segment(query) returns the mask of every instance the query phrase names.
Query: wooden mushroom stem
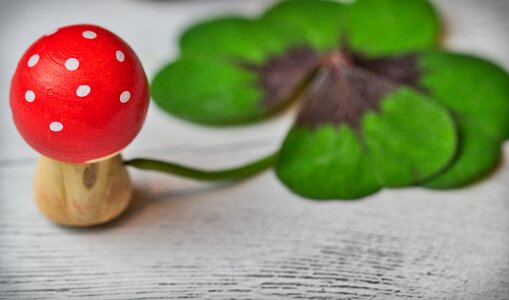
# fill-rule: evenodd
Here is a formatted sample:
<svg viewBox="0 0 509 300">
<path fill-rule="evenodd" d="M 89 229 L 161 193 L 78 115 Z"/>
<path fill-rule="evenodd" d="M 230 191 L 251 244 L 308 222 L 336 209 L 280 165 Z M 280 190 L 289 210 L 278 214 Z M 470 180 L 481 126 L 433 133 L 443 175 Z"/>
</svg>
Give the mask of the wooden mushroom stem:
<svg viewBox="0 0 509 300">
<path fill-rule="evenodd" d="M 90 226 L 105 223 L 120 215 L 127 207 L 131 199 L 132 193 L 132 187 L 127 170 L 123 163 L 120 154 L 94 163 L 78 164 L 61 162 L 42 156 L 38 160 L 35 179 L 35 196 L 36 202 L 41 211 L 51 220 L 59 224 L 74 226 Z"/>
</svg>

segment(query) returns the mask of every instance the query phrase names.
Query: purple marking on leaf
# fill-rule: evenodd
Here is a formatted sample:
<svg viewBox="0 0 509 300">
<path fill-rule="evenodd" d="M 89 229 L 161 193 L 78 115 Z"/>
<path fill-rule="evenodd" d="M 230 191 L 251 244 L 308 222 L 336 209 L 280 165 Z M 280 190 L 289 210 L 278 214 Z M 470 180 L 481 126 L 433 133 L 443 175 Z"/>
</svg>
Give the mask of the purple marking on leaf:
<svg viewBox="0 0 509 300">
<path fill-rule="evenodd" d="M 244 63 L 240 66 L 258 74 L 258 86 L 263 90 L 264 96 L 261 104 L 269 110 L 277 108 L 298 96 L 302 91 L 303 97 L 303 104 L 297 120 L 297 125 L 304 125 L 314 129 L 323 124 L 331 124 L 338 125 L 345 122 L 353 128 L 358 129 L 364 113 L 370 110 L 376 111 L 381 100 L 387 95 L 402 85 L 407 85 L 422 91 L 424 90 L 419 85 L 421 71 L 418 66 L 418 60 L 419 56 L 415 54 L 374 58 L 367 58 L 363 56 L 349 51 L 348 47 L 344 46 L 336 51 L 323 55 L 308 47 L 300 47 L 289 49 L 283 54 L 271 57 L 264 63 L 259 65 Z"/>
<path fill-rule="evenodd" d="M 413 87 L 422 91 L 422 88 L 419 84 L 422 73 L 418 65 L 418 58 L 420 57 L 416 54 L 410 54 L 406 55 L 375 58 L 366 58 L 360 55 L 352 55 L 354 65 L 371 71 L 396 82 Z"/>
<path fill-rule="evenodd" d="M 259 78 L 257 83 L 262 89 L 264 93 L 262 104 L 265 108 L 272 109 L 281 106 L 296 95 L 300 91 L 299 87 L 306 82 L 309 77 L 311 76 L 318 65 L 319 56 L 317 52 L 311 48 L 305 47 L 300 47 L 287 50 L 283 55 L 274 56 L 269 59 L 262 65 L 246 64 L 242 65 L 249 70 L 257 73 Z"/>
<path fill-rule="evenodd" d="M 377 111 L 381 100 L 387 95 L 397 89 L 399 85 L 372 72 L 349 64 L 343 59 L 343 55 L 335 55 L 330 59 L 325 59 L 321 70 L 308 89 L 303 98 L 304 103 L 297 119 L 297 124 L 305 126 L 314 129 L 324 124 L 330 124 L 337 125 L 345 123 L 356 129 L 359 129 L 361 120 L 364 113 L 370 110 Z"/>
</svg>

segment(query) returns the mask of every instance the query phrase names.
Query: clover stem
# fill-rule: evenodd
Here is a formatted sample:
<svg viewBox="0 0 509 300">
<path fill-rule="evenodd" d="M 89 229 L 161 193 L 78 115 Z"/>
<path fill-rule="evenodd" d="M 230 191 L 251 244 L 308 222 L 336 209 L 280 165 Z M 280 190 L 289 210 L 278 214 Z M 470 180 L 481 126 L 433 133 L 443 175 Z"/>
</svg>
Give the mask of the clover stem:
<svg viewBox="0 0 509 300">
<path fill-rule="evenodd" d="M 278 155 L 277 152 L 246 165 L 230 169 L 213 171 L 209 170 L 204 170 L 188 167 L 173 163 L 162 161 L 142 158 L 125 161 L 123 164 L 144 170 L 150 170 L 162 172 L 193 179 L 206 181 L 239 180 L 255 175 L 265 170 L 274 165 Z"/>
</svg>

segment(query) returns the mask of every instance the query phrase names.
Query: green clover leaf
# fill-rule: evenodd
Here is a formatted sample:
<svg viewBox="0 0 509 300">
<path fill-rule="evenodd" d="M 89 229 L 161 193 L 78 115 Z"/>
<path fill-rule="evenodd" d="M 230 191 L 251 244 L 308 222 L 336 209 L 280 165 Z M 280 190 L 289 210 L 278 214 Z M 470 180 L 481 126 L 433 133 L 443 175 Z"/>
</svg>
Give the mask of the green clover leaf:
<svg viewBox="0 0 509 300">
<path fill-rule="evenodd" d="M 305 97 L 306 102 L 295 126 L 284 141 L 276 168 L 279 178 L 294 191 L 306 197 L 317 199 L 353 199 L 368 195 L 384 187 L 399 187 L 413 184 L 424 179 L 437 172 L 453 158 L 456 150 L 456 129 L 453 121 L 445 110 L 425 97 L 406 87 L 398 88 L 384 82 L 378 83 L 389 85 L 382 93 L 375 92 L 371 95 L 362 95 L 362 90 L 367 90 L 376 81 L 363 78 L 357 89 L 340 92 L 346 87 L 349 80 L 358 80 L 361 75 L 372 75 L 368 73 L 349 77 L 348 70 L 334 70 L 317 86 L 313 92 Z M 357 108 L 355 104 L 363 100 L 368 100 L 364 104 Z"/>
<path fill-rule="evenodd" d="M 483 59 L 437 50 L 440 33 L 440 24 L 435 11 L 427 0 L 357 0 L 350 4 L 321 0 L 293 0 L 279 3 L 257 18 L 229 17 L 204 22 L 192 27 L 183 34 L 180 41 L 181 56 L 161 70 L 152 81 L 152 96 L 157 105 L 167 112 L 197 123 L 219 125 L 240 124 L 268 117 L 298 99 L 302 105 L 296 121 L 285 140 L 275 163 L 277 176 L 293 191 L 306 197 L 317 199 L 353 199 L 369 195 L 385 187 L 400 187 L 418 184 L 431 188 L 451 188 L 469 183 L 490 172 L 501 158 L 501 145 L 509 136 L 509 74 Z"/>
<path fill-rule="evenodd" d="M 355 58 L 357 64 L 377 74 L 391 78 L 393 81 L 412 86 L 426 94 L 436 101 L 448 108 L 457 123 L 459 136 L 458 150 L 454 161 L 442 174 L 422 183 L 426 187 L 439 189 L 457 187 L 467 184 L 489 173 L 497 164 L 501 157 L 501 145 L 509 136 L 509 75 L 497 66 L 487 61 L 470 56 L 439 51 L 425 51 L 420 53 L 409 54 L 405 56 L 368 59 L 359 56 Z"/>
<path fill-rule="evenodd" d="M 509 75 L 498 67 L 484 60 L 469 56 L 450 53 L 433 52 L 423 54 L 420 60 L 422 72 L 421 86 L 435 99 L 447 107 L 453 114 L 458 125 L 461 137 L 457 157 L 454 163 L 441 175 L 423 184 L 431 188 L 449 188 L 465 185 L 489 173 L 497 164 L 501 157 L 501 145 L 509 136 Z"/>
<path fill-rule="evenodd" d="M 424 0 L 358 0 L 352 5 L 348 6 L 347 21 L 347 33 L 351 49 L 356 52 L 371 56 L 392 55 L 403 54 L 407 52 L 420 50 L 436 46 L 440 36 L 440 29 L 438 17 L 435 11 L 428 1 Z"/>
<path fill-rule="evenodd" d="M 206 22 L 190 29 L 181 38 L 182 55 L 180 59 L 169 65 L 156 75 L 152 83 L 152 95 L 156 103 L 166 111 L 194 122 L 219 125 L 241 123 L 255 120 L 277 111 L 292 99 L 295 87 L 305 82 L 310 73 L 317 54 L 309 48 L 288 48 L 295 44 L 297 39 L 287 34 L 280 27 L 272 27 L 271 22 L 257 22 L 236 18 L 230 18 Z M 286 74 L 292 74 L 291 79 Z"/>
</svg>

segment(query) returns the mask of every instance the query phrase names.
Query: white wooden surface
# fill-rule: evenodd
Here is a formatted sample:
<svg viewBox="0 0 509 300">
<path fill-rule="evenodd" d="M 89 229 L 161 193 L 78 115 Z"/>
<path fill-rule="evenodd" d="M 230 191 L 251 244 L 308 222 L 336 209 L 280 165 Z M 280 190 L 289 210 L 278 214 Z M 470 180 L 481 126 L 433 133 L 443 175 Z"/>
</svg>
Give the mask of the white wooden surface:
<svg viewBox="0 0 509 300">
<path fill-rule="evenodd" d="M 69 1 L 0 1 L 0 231 L 0 299 L 67 299 L 71 298 L 138 299 L 186 298 L 195 299 L 509 299 L 509 167 L 507 159 L 488 180 L 464 189 L 447 192 L 435 192 L 417 188 L 385 191 L 361 201 L 316 203 L 294 196 L 279 183 L 272 172 L 267 172 L 249 181 L 229 186 L 209 185 L 147 172 L 131 171 L 137 187 L 135 203 L 124 216 L 109 225 L 88 229 L 72 229 L 55 226 L 40 215 L 32 201 L 31 184 L 36 154 L 20 138 L 12 125 L 8 104 L 9 81 L 18 59 L 27 46 L 40 35 L 58 26 L 81 22 L 95 23 L 109 28 L 124 38 L 138 53 L 150 77 L 165 62 L 176 55 L 175 39 L 182 27 L 206 15 L 230 12 L 256 13 L 272 1 Z M 277 148 L 291 122 L 291 112 L 258 125 L 226 129 L 203 128 L 168 117 L 152 106 L 146 125 L 139 136 L 125 152 L 126 157 L 146 156 L 164 158 L 192 165 L 214 168 L 233 166 L 263 155 Z M 509 0 L 435 0 L 447 23 L 446 43 L 451 49 L 476 53 L 509 68 Z M 509 146 L 504 151 L 509 158 Z"/>
</svg>

